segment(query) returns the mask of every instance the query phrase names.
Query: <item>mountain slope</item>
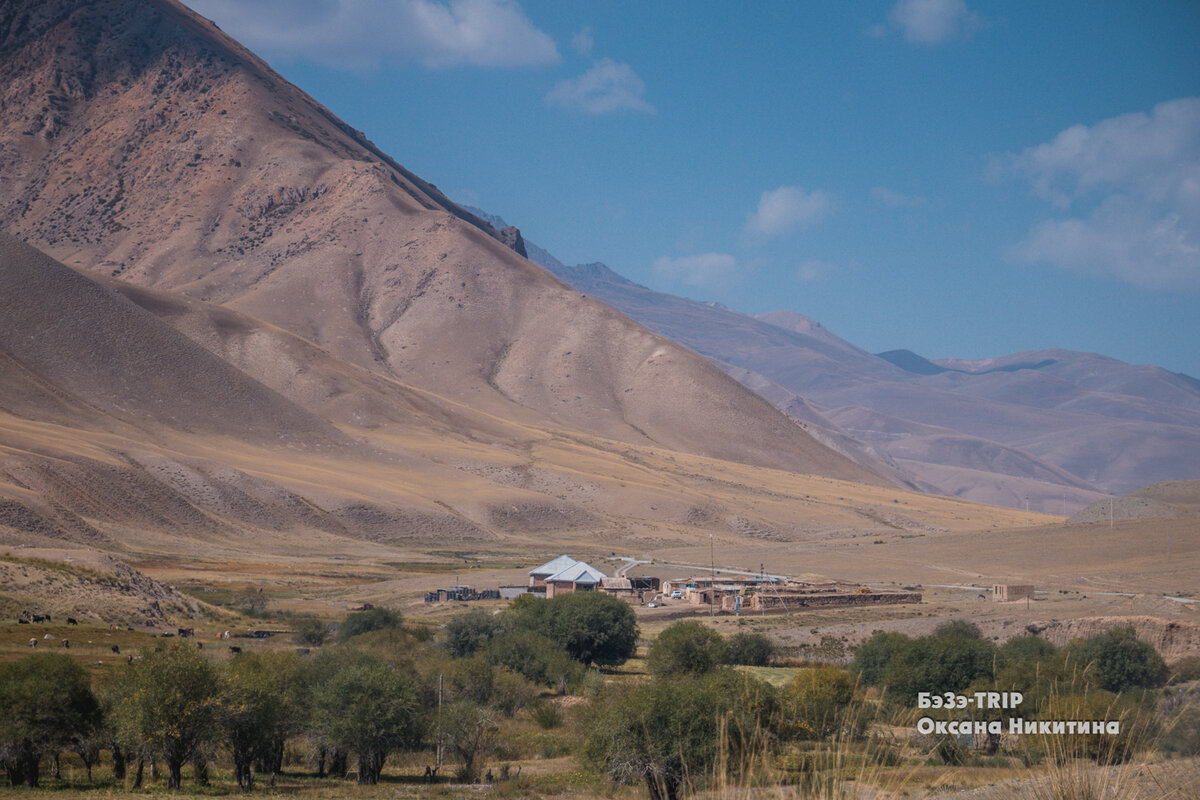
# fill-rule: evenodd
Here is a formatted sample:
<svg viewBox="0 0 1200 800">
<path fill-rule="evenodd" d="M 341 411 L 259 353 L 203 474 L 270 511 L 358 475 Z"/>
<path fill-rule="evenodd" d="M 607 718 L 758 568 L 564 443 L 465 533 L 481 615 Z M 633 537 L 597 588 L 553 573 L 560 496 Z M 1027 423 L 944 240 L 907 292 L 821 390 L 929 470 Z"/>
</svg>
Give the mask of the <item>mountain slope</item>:
<svg viewBox="0 0 1200 800">
<path fill-rule="evenodd" d="M 815 435 L 879 473 L 934 491 L 1022 508 L 1027 500 L 1035 507 L 1057 512 L 1090 503 L 1101 493 L 1134 489 L 1150 480 L 1200 477 L 1200 419 L 1195 410 L 1200 398 L 1200 382 L 1155 367 L 1130 365 L 1102 356 L 1063 350 L 1036 351 L 980 361 L 930 360 L 903 349 L 873 356 L 834 335 L 811 318 L 787 310 L 748 316 L 724 307 L 660 293 L 631 282 L 599 263 L 567 267 L 529 241 L 529 252 L 566 281 L 624 311 L 651 328 L 705 355 L 789 414 L 809 423 Z"/>
<path fill-rule="evenodd" d="M 0 1 L 0 172 L 6 191 L 0 199 L 0 226 L 75 267 L 226 306 L 300 337 L 340 360 L 500 417 L 774 467 L 878 482 L 871 472 L 820 445 L 784 416 L 709 363 L 566 286 L 499 242 L 493 230 L 387 156 L 224 34 L 173 0 L 53 1 L 35 4 Z"/>
</svg>

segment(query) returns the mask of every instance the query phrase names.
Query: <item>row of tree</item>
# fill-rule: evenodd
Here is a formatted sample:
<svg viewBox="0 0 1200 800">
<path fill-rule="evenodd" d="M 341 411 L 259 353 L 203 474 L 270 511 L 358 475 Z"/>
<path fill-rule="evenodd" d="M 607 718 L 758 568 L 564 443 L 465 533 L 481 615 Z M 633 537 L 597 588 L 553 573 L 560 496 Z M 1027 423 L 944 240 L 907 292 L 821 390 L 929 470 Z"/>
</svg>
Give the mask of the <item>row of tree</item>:
<svg viewBox="0 0 1200 800">
<path fill-rule="evenodd" d="M 582 594 L 515 604 L 500 617 L 470 613 L 452 622 L 442 643 L 424 643 L 423 627 L 407 628 L 396 613 L 380 608 L 352 614 L 339 625 L 339 644 L 306 656 L 285 652 L 246 653 L 222 663 L 183 643 L 163 644 L 145 653 L 114 679 L 92 686 L 87 671 L 64 654 L 41 654 L 0 666 L 0 758 L 11 784 L 38 785 L 43 757 L 75 751 L 90 771 L 102 750 L 111 753 L 115 777 L 122 780 L 131 768 L 135 785 L 141 785 L 146 763 L 166 765 L 168 788 L 180 786 L 183 768 L 191 761 L 198 781 L 207 781 L 207 762 L 219 749 L 229 755 L 239 787 L 250 790 L 257 774 L 277 775 L 282 767 L 285 743 L 300 736 L 315 755 L 318 774 L 348 775 L 350 756 L 357 757 L 357 780 L 375 784 L 390 753 L 430 745 L 456 754 L 463 779 L 475 778 L 480 758 L 493 746 L 500 717 L 510 716 L 547 689 L 566 691 L 578 685 L 590 664 L 619 665 L 635 651 L 639 633 L 631 608 L 600 592 Z"/>
</svg>

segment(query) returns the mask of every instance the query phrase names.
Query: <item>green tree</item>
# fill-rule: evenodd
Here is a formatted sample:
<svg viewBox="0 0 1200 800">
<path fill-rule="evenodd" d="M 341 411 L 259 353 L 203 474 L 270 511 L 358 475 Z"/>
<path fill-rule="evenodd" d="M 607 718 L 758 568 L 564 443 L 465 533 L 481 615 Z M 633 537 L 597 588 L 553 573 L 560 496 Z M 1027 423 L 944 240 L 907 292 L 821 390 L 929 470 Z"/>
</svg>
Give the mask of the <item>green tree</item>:
<svg viewBox="0 0 1200 800">
<path fill-rule="evenodd" d="M 585 665 L 616 666 L 622 664 L 635 653 L 639 633 L 635 615 L 628 604 L 603 592 L 593 591 L 579 591 L 544 600 L 534 598 L 511 604 L 507 615 L 516 627 L 526 628 L 555 641 L 576 660 Z"/>
<path fill-rule="evenodd" d="M 12 785 L 39 786 L 39 766 L 42 755 L 72 748 L 80 741 L 92 736 L 100 725 L 100 710 L 83 668 L 64 654 L 40 654 L 0 665 L 0 760 Z"/>
<path fill-rule="evenodd" d="M 897 658 L 911 645 L 913 640 L 904 634 L 880 631 L 859 645 L 855 652 L 851 668 L 858 674 L 862 683 L 871 686 L 882 686 L 887 669 L 893 660 Z"/>
<path fill-rule="evenodd" d="M 557 690 L 563 693 L 578 683 L 584 673 L 583 667 L 558 643 L 531 630 L 518 629 L 505 632 L 491 639 L 478 653 L 479 657 L 491 663 L 506 667 L 520 674 L 533 683 Z"/>
<path fill-rule="evenodd" d="M 358 781 L 364 784 L 377 783 L 387 756 L 395 750 L 413 747 L 420 741 L 424 730 L 425 718 L 415 682 L 409 673 L 373 654 L 353 650 L 319 655 L 327 679 L 312 688 L 312 726 L 320 740 L 336 750 L 358 754 Z"/>
<path fill-rule="evenodd" d="M 711 671 L 724 662 L 726 653 L 724 638 L 718 632 L 698 621 L 687 620 L 674 623 L 662 631 L 650 646 L 647 661 L 648 670 L 657 675 L 670 675 L 687 673 L 698 675 Z"/>
<path fill-rule="evenodd" d="M 222 710 L 220 699 L 223 687 L 221 678 L 214 664 L 195 648 L 174 644 L 155 648 L 130 667 L 131 673 L 122 699 L 116 710 L 117 721 L 124 740 L 136 743 L 141 752 L 159 754 L 168 766 L 168 788 L 180 788 L 182 766 L 219 735 Z"/>
<path fill-rule="evenodd" d="M 585 759 L 617 782 L 644 782 L 653 800 L 675 800 L 686 785 L 700 783 L 722 768 L 734 774 L 764 753 L 773 743 L 777 701 L 775 691 L 767 684 L 739 671 L 717 670 L 700 677 L 664 678 L 633 686 L 610 686 L 592 706 L 582 751 Z"/>
<path fill-rule="evenodd" d="M 298 622 L 294 635 L 294 640 L 298 645 L 310 647 L 318 647 L 324 644 L 330 637 L 332 630 L 330 623 L 316 618 L 306 618 Z"/>
<path fill-rule="evenodd" d="M 1017 666 L 1026 666 L 1039 662 L 1049 661 L 1057 652 L 1057 648 L 1051 643 L 1036 636 L 1018 636 L 1008 640 L 997 649 L 997 662 L 1000 667 Z"/>
<path fill-rule="evenodd" d="M 775 647 L 768 637 L 760 633 L 748 632 L 743 631 L 736 633 L 729 637 L 726 643 L 725 661 L 730 664 L 750 666 L 768 666 L 775 653 Z"/>
<path fill-rule="evenodd" d="M 1156 688 L 1162 686 L 1169 676 L 1169 670 L 1160 654 L 1150 644 L 1138 639 L 1133 627 L 1123 627 L 1068 645 L 1066 655 L 1067 661 L 1087 666 L 1088 673 L 1093 674 L 1097 687 L 1112 692 L 1121 692 L 1135 688 Z"/>
<path fill-rule="evenodd" d="M 447 650 L 453 657 L 460 658 L 470 657 L 489 642 L 504 632 L 504 626 L 498 617 L 479 609 L 474 609 L 451 619 L 447 624 L 445 630 L 445 645 Z"/>
<path fill-rule="evenodd" d="M 298 696 L 301 666 L 296 656 L 286 653 L 245 654 L 228 665 L 223 724 L 233 760 L 235 776 L 239 787 L 245 791 L 253 790 L 254 778 L 253 765 L 257 762 L 270 771 L 272 783 L 281 769 L 284 746 L 288 738 L 299 731 L 303 720 L 304 704 Z"/>
<path fill-rule="evenodd" d="M 954 633 L 949 635 L 921 637 L 912 641 L 889 661 L 882 680 L 890 694 L 905 702 L 914 702 L 918 693 L 925 691 L 933 692 L 962 691 L 976 680 L 992 675 L 996 648 L 990 642 Z"/>
<path fill-rule="evenodd" d="M 397 612 L 383 608 L 372 608 L 367 610 L 353 612 L 348 615 L 338 627 L 338 641 L 344 642 L 355 636 L 379 630 L 400 628 L 403 622 L 402 616 Z"/>
<path fill-rule="evenodd" d="M 936 626 L 932 634 L 933 639 L 954 635 L 962 636 L 971 639 L 983 639 L 982 630 L 975 623 L 962 619 L 952 619 L 943 622 Z"/>
<path fill-rule="evenodd" d="M 789 731 L 798 738 L 809 739 L 827 738 L 841 731 L 853 733 L 853 720 L 848 719 L 854 694 L 854 680 L 844 668 L 830 666 L 819 666 L 801 669 L 782 691 L 782 702 Z"/>
<path fill-rule="evenodd" d="M 473 782 L 477 780 L 484 760 L 494 749 L 499 728 L 496 722 L 498 711 L 488 706 L 479 704 L 466 697 L 462 697 L 445 704 L 438 714 L 438 729 L 441 741 L 450 746 L 460 759 L 460 766 L 457 777 L 464 782 Z"/>
</svg>

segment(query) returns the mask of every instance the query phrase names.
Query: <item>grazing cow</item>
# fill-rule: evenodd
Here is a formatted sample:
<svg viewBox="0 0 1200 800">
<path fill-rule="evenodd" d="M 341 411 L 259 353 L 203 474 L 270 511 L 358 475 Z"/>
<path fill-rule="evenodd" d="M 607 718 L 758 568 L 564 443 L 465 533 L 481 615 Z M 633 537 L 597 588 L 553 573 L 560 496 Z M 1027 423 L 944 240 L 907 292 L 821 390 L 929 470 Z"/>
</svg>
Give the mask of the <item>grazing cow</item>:
<svg viewBox="0 0 1200 800">
<path fill-rule="evenodd" d="M 182 638 L 188 638 L 194 636 L 194 628 L 183 628 L 181 627 L 177 629 L 178 636 Z"/>
<path fill-rule="evenodd" d="M 229 651 L 234 654 L 239 654 L 242 652 L 242 648 L 239 646 L 229 646 Z"/>
<path fill-rule="evenodd" d="M 197 641 L 196 643 L 197 649 L 201 649 L 201 651 L 204 647 L 204 646 L 203 642 Z"/>
<path fill-rule="evenodd" d="M 174 633 L 166 632 L 160 634 L 161 638 L 172 638 L 176 635 Z"/>
<path fill-rule="evenodd" d="M 69 617 L 66 619 L 68 625 L 78 625 L 78 621 L 75 618 Z"/>
<path fill-rule="evenodd" d="M 132 664 L 134 660 L 134 656 L 130 653 L 127 657 L 127 662 L 128 664 Z"/>
<path fill-rule="evenodd" d="M 28 620 L 24 618 L 20 618 L 16 621 L 20 624 L 26 625 L 30 624 L 29 620 Z"/>
<path fill-rule="evenodd" d="M 31 638 L 28 643 L 28 646 L 32 648 L 36 648 L 38 644 L 38 640 L 35 638 Z"/>
<path fill-rule="evenodd" d="M 34 614 L 32 618 L 34 623 L 39 623 L 51 621 L 49 615 Z"/>
<path fill-rule="evenodd" d="M 62 641 L 62 647 L 69 649 L 70 648 L 70 644 L 69 639 L 65 638 Z"/>
<path fill-rule="evenodd" d="M 112 653 L 116 654 L 120 654 L 120 650 L 119 645 L 115 644 L 113 644 L 110 649 Z"/>
</svg>

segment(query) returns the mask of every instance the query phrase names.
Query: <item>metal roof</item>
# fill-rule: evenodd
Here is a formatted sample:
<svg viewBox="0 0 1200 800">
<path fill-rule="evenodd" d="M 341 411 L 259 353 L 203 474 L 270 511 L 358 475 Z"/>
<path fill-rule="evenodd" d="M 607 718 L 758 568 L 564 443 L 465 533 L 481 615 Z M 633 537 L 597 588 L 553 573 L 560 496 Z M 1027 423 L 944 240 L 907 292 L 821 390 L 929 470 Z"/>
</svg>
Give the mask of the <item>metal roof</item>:
<svg viewBox="0 0 1200 800">
<path fill-rule="evenodd" d="M 550 576 L 562 571 L 578 563 L 576 560 L 567 555 L 563 554 L 541 566 L 529 571 L 530 576 Z"/>
<path fill-rule="evenodd" d="M 578 584 L 598 584 L 608 576 L 584 562 L 575 562 L 573 565 L 547 578 L 545 582 L 568 582 Z"/>
</svg>

